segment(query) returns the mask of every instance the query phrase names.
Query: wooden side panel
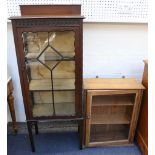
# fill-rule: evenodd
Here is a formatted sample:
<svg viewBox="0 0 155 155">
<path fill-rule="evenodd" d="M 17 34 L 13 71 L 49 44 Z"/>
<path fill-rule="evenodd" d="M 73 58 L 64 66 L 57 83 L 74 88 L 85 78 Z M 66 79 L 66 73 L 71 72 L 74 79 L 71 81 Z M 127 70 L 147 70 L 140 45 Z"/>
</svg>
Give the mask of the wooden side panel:
<svg viewBox="0 0 155 155">
<path fill-rule="evenodd" d="M 87 93 L 87 98 L 86 96 L 87 101 L 86 105 L 87 103 L 86 110 L 86 138 L 85 142 L 86 146 L 89 146 L 90 140 L 90 132 L 91 118 L 90 120 L 91 114 L 91 109 L 92 97 L 91 93 Z"/>
<path fill-rule="evenodd" d="M 132 118 L 130 127 L 129 138 L 129 142 L 132 143 L 135 135 L 135 132 L 137 125 L 138 118 L 140 109 L 142 96 L 143 92 L 143 90 L 137 90 L 135 102 L 133 110 Z"/>
<path fill-rule="evenodd" d="M 136 138 L 139 146 L 140 146 L 141 150 L 142 151 L 144 155 L 148 155 L 148 63 L 149 62 L 145 61 L 145 66 L 143 76 L 143 80 L 142 82 L 146 89 L 145 88 L 143 97 L 142 101 L 142 105 L 141 106 L 139 118 L 138 125 Z"/>
</svg>

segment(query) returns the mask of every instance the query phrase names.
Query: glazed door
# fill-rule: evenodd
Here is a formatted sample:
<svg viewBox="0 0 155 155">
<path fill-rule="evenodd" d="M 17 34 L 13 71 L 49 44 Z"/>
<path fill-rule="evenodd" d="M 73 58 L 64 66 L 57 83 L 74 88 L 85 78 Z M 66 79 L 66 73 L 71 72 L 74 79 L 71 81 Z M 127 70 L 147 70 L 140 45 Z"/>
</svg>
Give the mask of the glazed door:
<svg viewBox="0 0 155 155">
<path fill-rule="evenodd" d="M 78 30 L 67 28 L 63 30 L 54 30 L 52 29 L 47 31 L 39 30 L 36 31 L 27 29 L 19 31 L 18 35 L 21 35 L 20 44 L 22 43 L 22 46 L 18 46 L 21 48 L 22 52 L 21 56 L 22 64 L 25 68 L 23 72 L 23 77 L 28 77 L 24 81 L 25 86 L 27 87 L 26 92 L 24 92 L 29 99 L 27 104 L 28 110 L 32 117 L 38 118 L 45 117 L 74 117 L 80 113 L 79 104 L 82 104 L 75 98 L 81 98 L 76 94 L 80 94 L 80 89 L 77 89 L 76 86 L 78 82 L 77 78 L 83 78 L 78 73 L 77 65 L 78 57 L 78 52 L 76 47 L 80 46 L 79 45 L 78 40 Z"/>
<path fill-rule="evenodd" d="M 94 90 L 87 92 L 87 107 L 86 114 L 87 112 L 86 127 L 86 146 L 90 146 L 109 145 L 129 143 L 129 136 L 132 131 L 133 130 L 130 130 L 132 123 L 131 123 L 134 118 L 133 113 L 135 103 L 137 99 L 136 92 L 137 91 L 125 91 L 127 90 L 119 91 L 120 90 L 112 91 L 111 90 L 105 91 Z"/>
</svg>

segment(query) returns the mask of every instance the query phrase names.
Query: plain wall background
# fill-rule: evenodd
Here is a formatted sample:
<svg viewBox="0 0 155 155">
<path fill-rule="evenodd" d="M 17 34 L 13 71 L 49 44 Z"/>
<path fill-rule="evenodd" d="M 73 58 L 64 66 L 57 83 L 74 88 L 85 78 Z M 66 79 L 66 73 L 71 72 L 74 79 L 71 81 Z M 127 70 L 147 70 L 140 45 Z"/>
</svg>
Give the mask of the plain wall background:
<svg viewBox="0 0 155 155">
<path fill-rule="evenodd" d="M 96 76 L 108 78 L 119 78 L 123 76 L 128 77 L 134 77 L 141 81 L 144 67 L 143 60 L 147 58 L 147 52 L 148 54 L 147 45 L 147 24 L 126 24 L 104 23 L 84 23 L 83 38 L 83 72 L 84 78 L 91 77 L 96 77 Z M 14 86 L 15 108 L 16 113 L 17 121 L 21 122 L 25 122 L 25 114 L 22 97 L 18 71 L 17 62 L 15 51 L 13 36 L 12 27 L 10 22 L 7 23 L 8 29 L 7 39 L 8 45 L 7 50 L 8 54 L 7 55 L 8 71 L 12 78 Z M 8 121 L 11 121 L 10 113 L 8 109 Z"/>
</svg>

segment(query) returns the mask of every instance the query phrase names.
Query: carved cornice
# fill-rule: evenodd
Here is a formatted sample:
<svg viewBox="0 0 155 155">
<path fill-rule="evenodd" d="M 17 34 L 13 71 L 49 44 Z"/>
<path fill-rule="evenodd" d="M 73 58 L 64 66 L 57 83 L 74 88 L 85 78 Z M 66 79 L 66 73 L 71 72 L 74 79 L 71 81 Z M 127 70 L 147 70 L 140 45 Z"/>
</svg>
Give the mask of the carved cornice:
<svg viewBox="0 0 155 155">
<path fill-rule="evenodd" d="M 79 26 L 80 24 L 80 19 L 16 19 L 15 21 L 16 27 L 35 27 L 50 26 Z"/>
</svg>

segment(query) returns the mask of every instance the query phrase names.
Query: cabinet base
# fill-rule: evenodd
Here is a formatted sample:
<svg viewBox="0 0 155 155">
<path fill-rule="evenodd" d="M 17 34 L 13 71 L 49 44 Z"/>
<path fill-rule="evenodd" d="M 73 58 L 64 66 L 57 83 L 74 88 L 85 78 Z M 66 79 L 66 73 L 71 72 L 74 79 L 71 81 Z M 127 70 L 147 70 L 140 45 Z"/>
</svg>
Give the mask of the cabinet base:
<svg viewBox="0 0 155 155">
<path fill-rule="evenodd" d="M 138 131 L 137 134 L 136 139 L 141 151 L 142 151 L 143 155 L 148 155 L 148 147 L 144 140 L 143 139 L 140 133 Z"/>
<path fill-rule="evenodd" d="M 131 143 L 130 144 L 127 140 L 123 140 L 121 141 L 117 142 L 119 141 L 107 142 L 96 142 L 90 143 L 86 146 L 83 147 L 102 147 L 107 146 L 105 147 L 110 146 L 108 147 L 119 146 L 117 147 L 122 146 L 132 146 L 135 144 Z"/>
</svg>

